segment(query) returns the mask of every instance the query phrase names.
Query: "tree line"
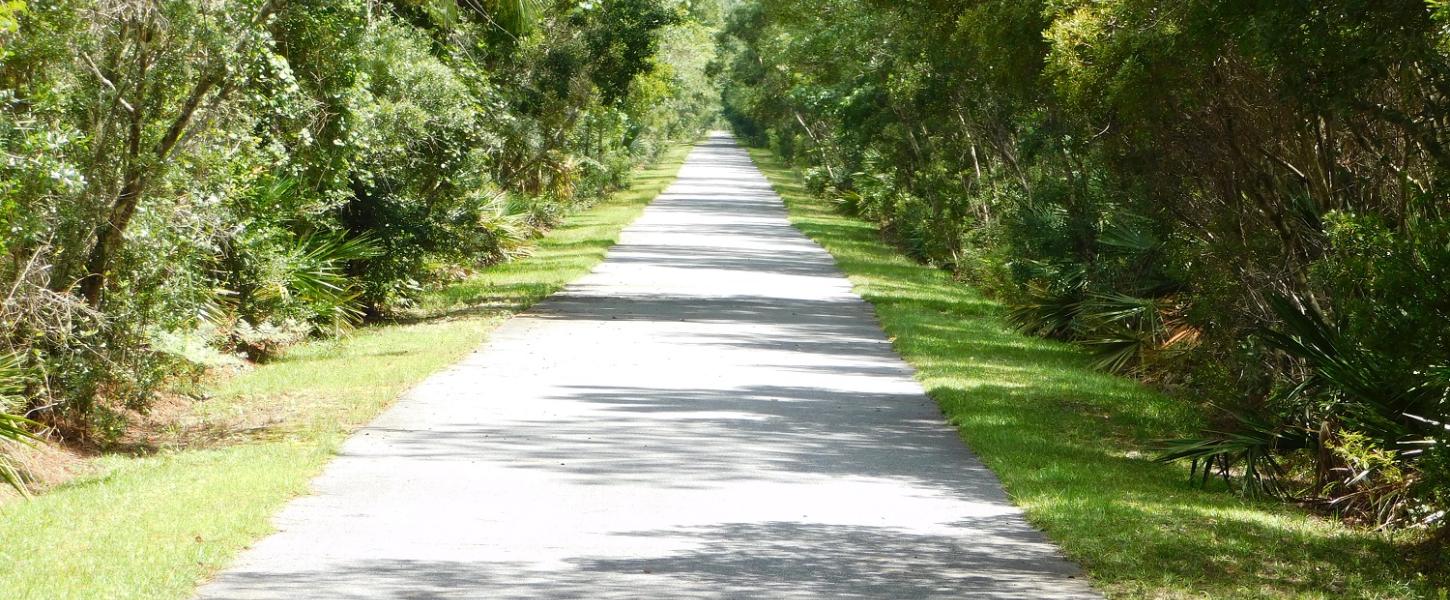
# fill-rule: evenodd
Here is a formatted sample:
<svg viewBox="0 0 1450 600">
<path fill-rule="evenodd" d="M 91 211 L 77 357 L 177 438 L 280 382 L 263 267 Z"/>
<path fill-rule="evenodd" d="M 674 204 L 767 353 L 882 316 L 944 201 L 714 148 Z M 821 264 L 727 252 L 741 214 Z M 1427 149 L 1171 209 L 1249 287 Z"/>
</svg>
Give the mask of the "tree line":
<svg viewBox="0 0 1450 600">
<path fill-rule="evenodd" d="M 508 259 L 564 214 L 626 184 L 633 166 L 656 157 L 670 143 L 694 138 L 716 117 L 718 99 L 697 48 L 711 48 L 721 9 L 714 2 L 673 0 L 0 0 L 0 413 L 0 438 L 21 439 L 43 427 L 67 439 L 101 440 L 115 433 L 117 410 L 144 408 L 162 382 L 199 372 L 208 353 L 233 353 L 264 361 L 305 338 L 334 335 L 357 323 L 406 313 L 424 290 L 456 278 L 468 269 Z M 15 469 L 0 468 L 13 483 Z"/>
<path fill-rule="evenodd" d="M 1079 343 L 1102 369 L 1133 375 L 1203 408 L 1203 433 L 1162 443 L 1160 459 L 1190 464 L 1197 483 L 1227 481 L 1236 492 L 1297 500 L 1376 527 L 1421 531 L 1445 541 L 1450 484 L 1450 199 L 1450 62 L 1450 6 L 1422 0 L 1278 2 L 1146 0 L 900 0 L 756 0 L 731 13 L 720 39 L 724 110 L 737 131 L 802 166 L 810 188 L 871 222 L 913 256 L 952 271 L 1004 301 L 1012 322 L 1025 331 Z"/>
</svg>

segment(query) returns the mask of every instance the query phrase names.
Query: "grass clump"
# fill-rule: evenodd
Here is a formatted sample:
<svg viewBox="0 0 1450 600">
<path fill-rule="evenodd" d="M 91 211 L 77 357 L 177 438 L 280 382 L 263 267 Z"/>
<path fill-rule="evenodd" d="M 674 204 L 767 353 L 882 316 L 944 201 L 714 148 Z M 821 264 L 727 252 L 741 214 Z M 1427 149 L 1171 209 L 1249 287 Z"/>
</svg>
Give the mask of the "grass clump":
<svg viewBox="0 0 1450 600">
<path fill-rule="evenodd" d="M 93 473 L 31 500 L 0 503 L 0 581 L 9 598 L 183 598 L 249 544 L 272 530 L 268 518 L 289 499 L 303 492 L 349 432 L 369 421 L 408 388 L 477 347 L 494 327 L 592 269 L 604 256 L 619 234 L 674 178 L 689 148 L 682 146 L 670 150 L 654 167 L 636 172 L 633 187 L 570 217 L 538 241 L 530 256 L 486 269 L 458 284 L 431 294 L 410 322 L 358 330 L 347 338 L 303 344 L 277 360 L 213 386 L 209 396 L 167 431 L 154 431 L 144 454 L 103 456 Z"/>
<path fill-rule="evenodd" d="M 919 379 L 972 449 L 999 476 L 1012 499 L 1026 510 L 1029 518 L 1089 572 L 1098 588 L 1114 598 L 1408 598 L 1444 596 L 1444 580 L 1418 570 L 1391 538 L 1323 519 L 1279 503 L 1244 499 L 1219 490 L 1203 490 L 1188 485 L 1183 467 L 1155 463 L 1150 449 L 1157 440 L 1198 432 L 1202 424 L 1197 410 L 1126 379 L 1096 371 L 1088 354 L 1064 343 L 1021 335 L 1006 323 L 1006 310 L 943 271 L 916 263 L 886 244 L 872 224 L 840 214 L 830 202 L 808 194 L 800 176 L 767 150 L 751 150 L 751 155 L 786 201 L 792 223 L 828 250 L 875 311 L 898 352 L 917 369 Z"/>
</svg>

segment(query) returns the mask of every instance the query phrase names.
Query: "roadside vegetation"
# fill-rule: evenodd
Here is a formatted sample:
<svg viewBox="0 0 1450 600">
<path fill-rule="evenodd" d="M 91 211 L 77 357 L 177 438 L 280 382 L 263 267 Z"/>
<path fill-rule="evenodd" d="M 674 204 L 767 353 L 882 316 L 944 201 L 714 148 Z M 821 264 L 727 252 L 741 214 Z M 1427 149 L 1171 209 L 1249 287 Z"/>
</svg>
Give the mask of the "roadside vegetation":
<svg viewBox="0 0 1450 600">
<path fill-rule="evenodd" d="M 0 488 L 0 568 L 8 591 L 47 597 L 178 596 L 267 529 L 266 517 L 316 473 L 341 439 L 422 377 L 460 357 L 501 320 L 588 269 L 683 159 L 680 146 L 724 115 L 786 196 L 798 225 L 834 252 L 948 414 L 1022 505 L 1112 594 L 1129 597 L 1444 597 L 1450 558 L 1450 204 L 1450 5 L 1442 0 L 1267 2 L 1147 0 L 0 0 Z"/>
<path fill-rule="evenodd" d="M 1062 342 L 1026 336 L 1009 325 L 1010 310 L 954 278 L 950 272 L 914 261 L 882 238 L 874 223 L 844 214 L 837 203 L 808 192 L 805 180 L 776 155 L 759 148 L 750 153 L 788 205 L 792 223 L 827 249 L 875 311 L 895 348 L 917 370 L 919 379 L 974 452 L 1000 477 L 1013 501 L 1027 510 L 1028 517 L 1089 572 L 1095 585 L 1113 598 L 1429 598 L 1450 590 L 1441 574 L 1423 572 L 1424 564 L 1399 552 L 1393 538 L 1361 528 L 1350 527 L 1277 502 L 1237 497 L 1226 492 L 1221 481 L 1202 489 L 1189 484 L 1184 470 L 1157 462 L 1143 449 L 1159 439 L 1190 434 L 1203 425 L 1203 415 L 1193 406 L 1097 368 L 1091 353 Z"/>
<path fill-rule="evenodd" d="M 347 432 L 368 421 L 412 384 L 475 348 L 497 321 L 543 297 L 599 260 L 619 229 L 673 176 L 684 150 L 718 116 L 718 93 L 706 70 L 721 9 L 710 2 L 665 0 L 214 0 L 0 0 L 0 485 L 0 575 L 7 598 L 185 598 L 195 584 L 270 528 L 267 518 L 315 474 Z"/>
<path fill-rule="evenodd" d="M 718 115 L 718 94 L 705 70 L 720 9 L 711 3 L 668 0 L 386 0 L 50 1 L 0 0 L 0 416 L 0 478 L 26 492 L 53 484 L 33 460 L 9 460 L 62 447 L 85 454 L 148 451 L 150 430 L 196 399 L 213 375 L 277 362 L 318 340 L 344 340 L 358 325 L 412 318 L 446 287 L 481 269 L 525 256 L 534 238 L 558 225 L 566 215 L 626 186 L 633 168 L 656 159 L 674 143 L 695 139 Z M 327 421 L 332 415 L 300 412 L 294 418 Z"/>
<path fill-rule="evenodd" d="M 1445 565 L 1450 538 L 1450 208 L 1445 181 L 1450 181 L 1450 103 L 1450 7 L 1424 0 L 1277 2 L 971 0 L 881 2 L 776 0 L 741 2 L 720 38 L 724 112 L 740 135 L 802 168 L 806 190 L 872 225 L 909 256 L 982 290 L 1020 331 L 1077 344 L 1095 369 L 1149 382 L 1162 397 L 1055 386 L 1089 376 L 1081 368 L 1027 383 L 1031 360 L 998 372 L 1019 385 L 936 386 L 945 407 L 980 401 L 988 417 L 998 402 L 1023 401 L 1021 420 L 1050 405 L 1067 421 L 1101 414 L 1105 445 L 1076 444 L 1066 424 L 1062 465 L 1109 451 L 1173 463 L 1180 484 L 1135 485 L 1133 477 L 1165 478 L 1170 471 L 1135 464 L 1130 476 L 1104 462 L 1097 485 L 1063 480 L 1088 473 L 1042 460 L 1043 494 L 1126 529 L 1144 525 L 1148 538 L 1111 538 L 1149 575 L 1175 576 L 1175 550 L 1152 540 L 1168 526 L 1199 545 L 1195 573 L 1222 578 L 1208 590 L 1352 591 L 1359 595 L 1408 593 L 1391 585 L 1411 568 L 1382 561 Z M 963 422 L 975 445 L 996 462 L 1019 497 L 1107 582 L 1126 577 L 1104 555 L 1084 550 L 1083 524 L 1035 497 L 984 430 Z M 1034 357 L 1077 356 L 1058 346 L 1034 346 L 970 322 L 944 320 L 932 327 L 991 338 Z M 1340 529 L 1229 499 L 1229 495 L 1297 504 L 1352 526 Z M 1217 501 L 1181 489 L 1190 480 L 1225 497 Z M 1090 499 L 1131 489 L 1140 492 L 1097 506 Z"/>
<path fill-rule="evenodd" d="M 275 360 L 207 387 L 202 400 L 187 404 L 152 427 L 132 427 L 132 442 L 146 452 L 113 453 L 97 458 L 84 475 L 33 499 L 0 504 L 0 577 L 10 598 L 187 598 L 198 583 L 223 566 L 242 549 L 271 530 L 270 517 L 289 499 L 303 492 L 348 433 L 372 419 L 410 387 L 476 348 L 496 325 L 587 272 L 602 259 L 619 234 L 673 178 L 689 148 L 680 145 L 666 150 L 657 165 L 635 173 L 632 187 L 570 217 L 526 249 L 527 257 L 486 268 L 445 288 L 419 295 L 417 306 L 402 323 L 359 328 L 342 337 L 303 342 Z"/>
</svg>

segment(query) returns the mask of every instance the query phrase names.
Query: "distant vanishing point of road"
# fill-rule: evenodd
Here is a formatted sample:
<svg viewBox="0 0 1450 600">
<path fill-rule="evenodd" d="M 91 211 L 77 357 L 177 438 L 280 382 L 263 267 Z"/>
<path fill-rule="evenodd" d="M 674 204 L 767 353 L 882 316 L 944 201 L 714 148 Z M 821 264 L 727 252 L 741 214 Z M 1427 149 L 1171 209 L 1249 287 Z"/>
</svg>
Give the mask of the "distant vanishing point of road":
<svg viewBox="0 0 1450 600">
<path fill-rule="evenodd" d="M 420 385 L 374 423 L 353 435 L 306 496 L 294 501 L 275 519 L 279 532 L 258 543 L 199 593 L 204 599 L 325 598 L 633 599 L 638 598 L 1098 598 L 1084 578 L 1007 500 L 996 478 L 964 446 L 885 339 L 868 304 L 856 296 L 827 253 L 789 225 L 781 200 L 730 136 L 716 133 L 695 149 L 674 186 L 653 203 L 594 272 L 500 328 L 480 351 Z"/>
</svg>

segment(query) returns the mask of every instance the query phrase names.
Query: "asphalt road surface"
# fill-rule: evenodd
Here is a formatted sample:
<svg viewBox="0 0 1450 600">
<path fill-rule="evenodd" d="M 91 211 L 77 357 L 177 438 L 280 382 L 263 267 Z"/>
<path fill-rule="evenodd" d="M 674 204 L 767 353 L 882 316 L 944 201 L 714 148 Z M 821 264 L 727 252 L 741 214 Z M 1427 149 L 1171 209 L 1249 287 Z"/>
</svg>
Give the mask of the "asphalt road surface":
<svg viewBox="0 0 1450 600">
<path fill-rule="evenodd" d="M 592 598 L 1097 598 L 1082 576 L 1007 500 L 998 481 L 965 447 L 886 340 L 869 305 L 856 296 L 828 254 L 788 224 L 782 202 L 731 137 L 716 133 L 695 149 L 674 186 L 654 202 L 594 272 L 500 328 L 480 351 L 417 387 L 372 425 L 356 433 L 313 485 L 313 494 L 293 501 L 275 519 L 279 532 L 259 542 L 199 593 L 204 598 Z"/>
</svg>

